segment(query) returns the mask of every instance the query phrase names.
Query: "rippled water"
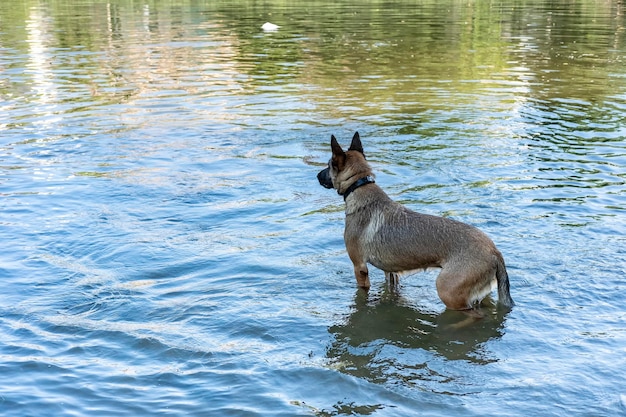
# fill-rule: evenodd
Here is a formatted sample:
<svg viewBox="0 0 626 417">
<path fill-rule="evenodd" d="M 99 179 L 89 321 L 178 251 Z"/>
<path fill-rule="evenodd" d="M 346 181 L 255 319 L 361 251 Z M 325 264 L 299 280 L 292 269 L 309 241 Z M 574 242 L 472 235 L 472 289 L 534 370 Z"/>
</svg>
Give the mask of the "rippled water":
<svg viewBox="0 0 626 417">
<path fill-rule="evenodd" d="M 10 416 L 71 415 L 264 415 L 269 416 L 404 415 L 617 415 L 626 412 L 623 374 L 626 369 L 625 247 L 626 133 L 626 21 L 622 2 L 326 2 L 48 1 L 24 0 L 0 4 L 0 239 L 0 414 Z M 508 315 L 486 305 L 486 318 L 468 325 L 463 314 L 446 310 L 436 295 L 433 272 L 403 278 L 398 295 L 387 291 L 381 271 L 374 271 L 370 295 L 357 290 L 343 243 L 343 200 L 318 185 L 315 175 L 328 158 L 331 133 L 346 144 L 358 129 L 380 185 L 394 198 L 421 212 L 449 216 L 478 226 L 492 237 L 506 258 L 516 307 Z M 281 27 L 266 33 L 260 28 L 267 20 Z"/>
</svg>

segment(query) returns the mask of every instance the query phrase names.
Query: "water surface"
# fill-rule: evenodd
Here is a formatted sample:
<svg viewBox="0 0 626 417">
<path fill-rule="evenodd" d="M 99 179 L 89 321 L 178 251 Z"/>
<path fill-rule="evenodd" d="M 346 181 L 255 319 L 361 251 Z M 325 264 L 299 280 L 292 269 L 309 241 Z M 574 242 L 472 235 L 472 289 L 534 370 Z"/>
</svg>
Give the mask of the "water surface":
<svg viewBox="0 0 626 417">
<path fill-rule="evenodd" d="M 24 0 L 0 4 L 0 239 L 0 414 L 9 416 L 78 415 L 450 416 L 617 415 L 626 411 L 623 375 L 626 365 L 625 253 L 626 127 L 626 24 L 622 2 L 361 2 L 47 1 Z M 463 314 L 446 310 L 436 295 L 432 271 L 404 278 L 397 294 L 388 292 L 382 272 L 373 270 L 370 294 L 357 290 L 343 242 L 343 200 L 317 184 L 315 176 L 328 159 L 331 133 L 345 145 L 358 129 L 379 184 L 395 199 L 420 212 L 447 216 L 476 225 L 491 236 L 506 257 L 516 307 L 506 315 L 487 302 L 484 319 L 467 325 Z M 266 33 L 260 28 L 267 20 L 281 27 Z"/>
</svg>

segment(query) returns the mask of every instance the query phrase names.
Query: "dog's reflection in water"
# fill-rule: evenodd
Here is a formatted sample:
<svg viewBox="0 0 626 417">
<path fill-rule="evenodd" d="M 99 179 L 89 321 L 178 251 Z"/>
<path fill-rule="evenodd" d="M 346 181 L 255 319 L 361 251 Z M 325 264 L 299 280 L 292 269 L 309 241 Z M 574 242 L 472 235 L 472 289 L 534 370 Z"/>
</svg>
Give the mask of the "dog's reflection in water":
<svg viewBox="0 0 626 417">
<path fill-rule="evenodd" d="M 413 305 L 396 290 L 392 291 L 386 284 L 382 284 L 378 295 L 360 290 L 356 294 L 353 310 L 345 320 L 328 328 L 334 339 L 326 351 L 332 365 L 343 372 L 377 382 L 399 379 L 404 381 L 413 379 L 430 380 L 444 377 L 434 375 L 428 364 L 432 360 L 440 359 L 469 361 L 478 364 L 485 364 L 497 361 L 497 357 L 489 352 L 486 342 L 501 339 L 508 310 L 499 308 L 493 300 L 485 299 L 479 311 L 480 317 L 474 317 L 466 313 L 447 309 L 441 313 L 424 311 Z"/>
</svg>

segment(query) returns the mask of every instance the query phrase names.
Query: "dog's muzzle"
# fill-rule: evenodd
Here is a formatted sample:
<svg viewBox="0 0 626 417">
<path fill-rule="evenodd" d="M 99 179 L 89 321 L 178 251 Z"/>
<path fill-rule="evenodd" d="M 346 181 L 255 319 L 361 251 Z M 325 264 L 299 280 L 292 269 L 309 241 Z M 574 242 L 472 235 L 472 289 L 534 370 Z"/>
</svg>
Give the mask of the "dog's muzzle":
<svg viewBox="0 0 626 417">
<path fill-rule="evenodd" d="M 330 170 L 328 167 L 318 173 L 317 177 L 320 184 L 321 185 L 326 188 L 330 189 L 334 188 L 332 182 L 330 175 Z"/>
</svg>

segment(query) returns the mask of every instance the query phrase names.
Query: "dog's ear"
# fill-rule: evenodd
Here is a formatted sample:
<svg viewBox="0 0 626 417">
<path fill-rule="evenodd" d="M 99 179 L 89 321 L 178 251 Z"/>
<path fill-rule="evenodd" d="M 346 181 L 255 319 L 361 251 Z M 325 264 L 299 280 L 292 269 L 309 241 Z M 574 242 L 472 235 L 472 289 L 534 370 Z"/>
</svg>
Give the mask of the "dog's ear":
<svg viewBox="0 0 626 417">
<path fill-rule="evenodd" d="M 332 162 L 336 166 L 340 169 L 343 169 L 345 162 L 346 157 L 345 153 L 341 147 L 338 143 L 334 135 L 331 135 Z"/>
<path fill-rule="evenodd" d="M 361 142 L 359 133 L 357 132 L 356 131 L 353 137 L 349 150 L 352 150 L 357 151 L 364 155 L 363 147 Z"/>
</svg>

